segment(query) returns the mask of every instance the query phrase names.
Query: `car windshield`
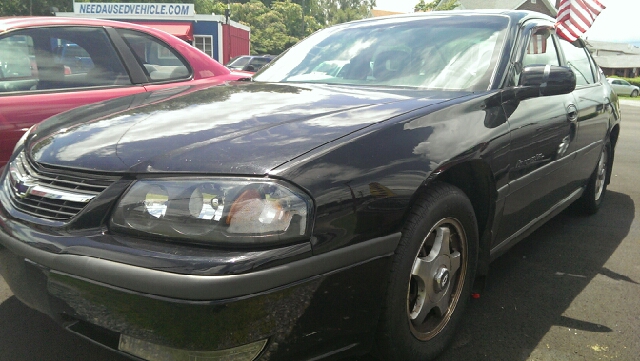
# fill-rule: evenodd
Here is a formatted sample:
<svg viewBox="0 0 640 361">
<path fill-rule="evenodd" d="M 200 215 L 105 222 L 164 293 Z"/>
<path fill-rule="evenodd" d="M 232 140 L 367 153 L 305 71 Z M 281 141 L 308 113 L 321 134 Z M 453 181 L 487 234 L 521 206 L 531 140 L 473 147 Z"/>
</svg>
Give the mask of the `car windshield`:
<svg viewBox="0 0 640 361">
<path fill-rule="evenodd" d="M 261 66 L 263 66 L 269 63 L 270 59 L 266 58 L 254 58 L 251 62 L 252 65 Z"/>
<path fill-rule="evenodd" d="M 333 84 L 392 86 L 455 90 L 479 90 L 488 88 L 498 58 L 509 21 L 507 17 L 496 15 L 471 16 L 466 15 L 392 18 L 332 27 L 316 33 L 295 46 L 255 77 L 254 82 L 307 82 Z"/>
<path fill-rule="evenodd" d="M 87 51 L 75 44 L 67 44 L 65 49 L 64 52 L 65 57 L 69 58 L 74 57 L 90 57 L 90 56 Z"/>
<path fill-rule="evenodd" d="M 227 67 L 240 68 L 248 64 L 251 58 L 252 57 L 240 57 L 233 60 L 227 64 Z"/>
</svg>

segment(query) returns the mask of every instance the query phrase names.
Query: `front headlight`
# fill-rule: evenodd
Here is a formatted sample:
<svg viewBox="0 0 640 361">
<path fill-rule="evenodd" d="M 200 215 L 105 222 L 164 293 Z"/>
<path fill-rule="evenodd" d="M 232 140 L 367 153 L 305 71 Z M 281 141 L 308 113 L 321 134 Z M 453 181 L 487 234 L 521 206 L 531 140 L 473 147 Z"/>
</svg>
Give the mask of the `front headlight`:
<svg viewBox="0 0 640 361">
<path fill-rule="evenodd" d="M 149 234 L 165 238 L 209 244 L 227 245 L 274 244 L 308 238 L 310 215 L 312 208 L 312 201 L 304 192 L 277 180 L 241 178 L 190 178 L 188 179 L 149 179 L 139 180 L 134 183 L 119 202 L 112 216 L 110 224 L 112 231 L 140 235 Z"/>
</svg>

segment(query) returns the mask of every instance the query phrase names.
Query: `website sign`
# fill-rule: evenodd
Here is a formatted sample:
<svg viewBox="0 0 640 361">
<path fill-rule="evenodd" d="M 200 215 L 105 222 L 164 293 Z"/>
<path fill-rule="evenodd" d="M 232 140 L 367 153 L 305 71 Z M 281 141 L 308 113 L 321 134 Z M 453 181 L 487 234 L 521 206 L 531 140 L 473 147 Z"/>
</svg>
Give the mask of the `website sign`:
<svg viewBox="0 0 640 361">
<path fill-rule="evenodd" d="M 127 16 L 136 15 L 159 16 L 193 16 L 195 13 L 193 4 L 141 3 L 74 3 L 74 14 L 93 15 Z"/>
</svg>

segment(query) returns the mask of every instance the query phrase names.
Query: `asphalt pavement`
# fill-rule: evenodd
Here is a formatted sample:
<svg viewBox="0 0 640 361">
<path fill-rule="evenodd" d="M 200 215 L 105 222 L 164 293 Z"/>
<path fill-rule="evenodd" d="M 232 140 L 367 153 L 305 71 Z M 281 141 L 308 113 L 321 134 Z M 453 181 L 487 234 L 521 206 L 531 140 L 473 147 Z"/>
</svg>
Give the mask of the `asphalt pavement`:
<svg viewBox="0 0 640 361">
<path fill-rule="evenodd" d="M 471 360 L 516 361 L 640 360 L 640 261 L 640 187 L 637 182 L 640 178 L 640 101 L 624 99 L 622 103 L 623 121 L 612 177 L 604 203 L 599 213 L 590 217 L 564 212 L 547 223 L 492 264 L 488 286 L 479 299 L 473 299 L 453 345 L 436 361 Z M 19 303 L 0 277 L 0 361 L 56 361 L 63 360 L 120 361 L 129 360 L 64 331 L 47 317 Z M 357 361 L 370 361 L 367 357 Z"/>
</svg>

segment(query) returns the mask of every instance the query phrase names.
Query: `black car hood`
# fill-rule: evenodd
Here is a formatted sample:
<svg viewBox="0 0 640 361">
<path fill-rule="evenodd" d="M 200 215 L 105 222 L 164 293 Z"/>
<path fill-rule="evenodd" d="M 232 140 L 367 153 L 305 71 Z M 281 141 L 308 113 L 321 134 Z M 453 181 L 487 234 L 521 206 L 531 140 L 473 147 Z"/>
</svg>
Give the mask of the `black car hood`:
<svg viewBox="0 0 640 361">
<path fill-rule="evenodd" d="M 299 86 L 255 83 L 237 84 L 196 90 L 183 88 L 135 95 L 79 108 L 52 118 L 38 126 L 28 144 L 31 158 L 37 162 L 55 166 L 111 172 L 173 172 L 241 174 L 265 174 L 275 167 L 317 147 L 375 123 L 380 122 L 414 109 L 442 101 L 444 93 L 425 93 L 416 98 L 416 91 L 395 92 L 378 89 L 359 89 L 331 86 Z"/>
</svg>

